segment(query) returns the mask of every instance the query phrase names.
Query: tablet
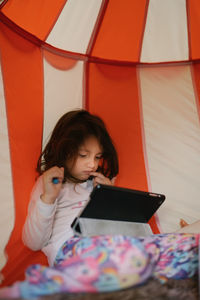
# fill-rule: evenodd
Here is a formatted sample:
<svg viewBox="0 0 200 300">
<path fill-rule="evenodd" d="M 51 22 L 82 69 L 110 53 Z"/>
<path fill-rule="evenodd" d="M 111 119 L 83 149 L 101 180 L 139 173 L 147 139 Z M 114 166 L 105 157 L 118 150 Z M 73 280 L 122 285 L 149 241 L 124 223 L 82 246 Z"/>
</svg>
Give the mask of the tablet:
<svg viewBox="0 0 200 300">
<path fill-rule="evenodd" d="M 157 193 L 148 192 L 125 188 L 107 185 L 98 184 L 93 190 L 90 195 L 90 199 L 85 207 L 80 214 L 74 221 L 72 224 L 72 228 L 74 229 L 74 233 L 81 232 L 80 224 L 86 228 L 86 224 L 88 224 L 87 229 L 91 232 L 88 228 L 92 226 L 93 228 L 98 223 L 102 230 L 103 227 L 106 226 L 106 232 L 108 232 L 108 225 L 114 227 L 118 226 L 120 228 L 125 224 L 126 226 L 131 223 L 140 224 L 147 224 L 150 219 L 162 204 L 165 199 L 165 195 Z M 101 220 L 105 220 L 105 222 L 98 222 Z M 87 235 L 86 229 L 84 235 Z M 101 230 L 95 233 L 101 233 Z"/>
<path fill-rule="evenodd" d="M 165 200 L 165 196 L 162 194 L 153 193 L 118 187 L 107 185 L 102 185 L 98 184 L 93 190 L 90 196 L 90 200 L 87 205 L 82 212 L 80 216 L 86 218 L 104 219 L 113 220 L 135 222 L 140 222 L 144 223 L 148 222 L 153 215 Z"/>
</svg>

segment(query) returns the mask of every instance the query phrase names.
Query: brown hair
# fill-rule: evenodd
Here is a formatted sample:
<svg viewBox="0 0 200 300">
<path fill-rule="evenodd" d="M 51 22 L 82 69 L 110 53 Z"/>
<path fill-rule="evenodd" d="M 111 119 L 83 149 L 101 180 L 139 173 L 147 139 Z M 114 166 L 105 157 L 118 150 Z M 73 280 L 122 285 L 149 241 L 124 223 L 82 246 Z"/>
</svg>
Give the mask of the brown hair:
<svg viewBox="0 0 200 300">
<path fill-rule="evenodd" d="M 63 115 L 58 121 L 47 144 L 39 157 L 36 170 L 40 174 L 54 166 L 64 167 L 64 182 L 67 180 L 72 180 L 75 182 L 80 182 L 73 178 L 66 167 L 66 161 L 76 159 L 80 147 L 88 137 L 93 136 L 97 139 L 103 150 L 102 162 L 99 171 L 105 176 L 111 178 L 115 177 L 118 173 L 118 156 L 112 140 L 102 119 L 96 115 L 94 115 L 83 109 L 71 111 Z"/>
</svg>

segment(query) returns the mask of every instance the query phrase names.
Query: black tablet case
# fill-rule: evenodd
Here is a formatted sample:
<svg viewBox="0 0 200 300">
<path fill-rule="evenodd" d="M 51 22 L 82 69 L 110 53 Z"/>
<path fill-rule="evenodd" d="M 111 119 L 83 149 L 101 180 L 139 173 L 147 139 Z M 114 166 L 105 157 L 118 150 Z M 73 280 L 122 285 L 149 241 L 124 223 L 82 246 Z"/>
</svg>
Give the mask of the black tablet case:
<svg viewBox="0 0 200 300">
<path fill-rule="evenodd" d="M 90 196 L 90 199 L 86 206 L 75 221 L 71 224 L 75 234 L 85 236 L 89 235 L 110 233 L 127 234 L 133 233 L 133 235 L 147 235 L 152 233 L 148 222 L 150 219 L 165 200 L 165 196 L 162 194 L 148 192 L 107 185 L 102 185 L 98 184 L 93 190 Z"/>
</svg>

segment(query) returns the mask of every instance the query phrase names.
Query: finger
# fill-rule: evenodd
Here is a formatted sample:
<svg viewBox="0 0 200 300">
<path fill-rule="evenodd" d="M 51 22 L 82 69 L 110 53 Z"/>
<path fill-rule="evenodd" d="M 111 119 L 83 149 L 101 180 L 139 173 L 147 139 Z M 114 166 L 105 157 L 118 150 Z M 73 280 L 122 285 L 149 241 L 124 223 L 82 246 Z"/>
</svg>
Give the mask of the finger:
<svg viewBox="0 0 200 300">
<path fill-rule="evenodd" d="M 59 174 L 58 178 L 60 181 L 61 183 L 63 181 L 64 175 L 64 167 L 63 167 L 59 168 L 58 172 L 59 170 Z"/>
<path fill-rule="evenodd" d="M 62 177 L 64 173 L 64 168 L 62 167 L 57 167 L 56 165 L 56 167 L 52 169 L 53 173 L 58 175 L 58 176 Z"/>
<path fill-rule="evenodd" d="M 98 172 L 91 172 L 90 175 L 95 176 L 93 177 L 104 178 L 105 177 L 102 173 Z"/>
<path fill-rule="evenodd" d="M 97 177 L 94 177 L 93 182 L 96 184 L 100 183 Z"/>
<path fill-rule="evenodd" d="M 95 177 L 93 181 L 94 185 L 95 186 L 99 184 L 103 184 L 102 180 L 100 178 L 96 177 Z"/>
<path fill-rule="evenodd" d="M 52 167 L 52 168 L 43 173 L 44 177 L 44 179 L 46 182 L 53 183 L 51 182 L 55 183 L 53 184 L 62 183 L 64 176 L 64 168 Z"/>
<path fill-rule="evenodd" d="M 100 184 L 107 185 L 111 185 L 111 183 L 110 179 L 106 178 L 108 177 L 102 176 L 104 177 L 95 177 L 94 179 L 95 183 Z"/>
<path fill-rule="evenodd" d="M 50 170 L 50 174 L 53 175 L 60 177 L 63 177 L 64 173 L 64 168 L 62 167 L 56 167 L 58 166 L 51 168 L 53 169 L 48 169 Z"/>
<path fill-rule="evenodd" d="M 116 180 L 116 177 L 113 177 L 111 180 L 111 184 L 112 182 L 113 186 Z"/>
</svg>

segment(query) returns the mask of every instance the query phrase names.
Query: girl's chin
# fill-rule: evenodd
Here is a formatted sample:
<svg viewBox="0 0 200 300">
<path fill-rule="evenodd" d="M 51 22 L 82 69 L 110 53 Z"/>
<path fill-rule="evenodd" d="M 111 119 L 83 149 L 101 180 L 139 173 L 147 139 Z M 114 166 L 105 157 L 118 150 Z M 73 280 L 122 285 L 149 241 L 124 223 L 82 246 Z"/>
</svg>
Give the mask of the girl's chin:
<svg viewBox="0 0 200 300">
<path fill-rule="evenodd" d="M 75 176 L 71 176 L 71 180 L 70 178 L 69 182 L 76 183 L 82 183 L 88 180 L 90 176 L 91 175 L 87 175 L 83 174 L 85 175 Z"/>
<path fill-rule="evenodd" d="M 89 179 L 92 179 L 94 177 L 89 175 L 90 174 L 84 174 L 82 175 L 77 177 L 77 179 L 81 181 L 85 181 Z"/>
<path fill-rule="evenodd" d="M 81 179 L 85 179 L 86 181 L 90 176 L 91 178 L 90 174 L 86 173 L 82 173 L 84 174 L 81 174 L 79 178 Z"/>
</svg>

